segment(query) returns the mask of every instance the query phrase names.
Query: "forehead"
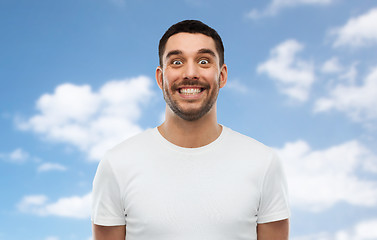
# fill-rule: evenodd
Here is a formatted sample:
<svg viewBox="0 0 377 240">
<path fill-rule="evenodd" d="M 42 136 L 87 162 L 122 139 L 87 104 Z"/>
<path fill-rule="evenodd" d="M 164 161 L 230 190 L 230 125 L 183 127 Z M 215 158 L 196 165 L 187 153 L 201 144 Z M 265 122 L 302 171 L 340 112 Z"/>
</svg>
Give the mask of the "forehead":
<svg viewBox="0 0 377 240">
<path fill-rule="evenodd" d="M 165 47 L 164 57 L 171 51 L 178 50 L 185 54 L 196 53 L 201 49 L 210 49 L 218 55 L 215 44 L 214 40 L 210 37 L 206 35 L 199 33 L 178 33 L 173 35 L 168 39 L 168 40 Z"/>
</svg>

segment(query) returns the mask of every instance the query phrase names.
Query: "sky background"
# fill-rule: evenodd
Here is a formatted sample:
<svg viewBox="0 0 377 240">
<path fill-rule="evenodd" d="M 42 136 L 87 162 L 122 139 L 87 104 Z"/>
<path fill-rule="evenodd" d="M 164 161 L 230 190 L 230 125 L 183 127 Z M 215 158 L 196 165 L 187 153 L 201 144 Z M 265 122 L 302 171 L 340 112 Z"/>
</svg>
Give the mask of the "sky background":
<svg viewBox="0 0 377 240">
<path fill-rule="evenodd" d="M 145 129 L 155 127 L 163 121 L 165 103 L 154 79 L 155 70 L 158 64 L 157 45 L 161 36 L 170 25 L 185 19 L 199 19 L 216 29 L 222 37 L 225 47 L 225 59 L 229 73 L 227 86 L 220 90 L 218 102 L 218 119 L 220 123 L 260 141 L 276 149 L 283 162 L 288 179 L 292 212 L 291 225 L 291 240 L 377 240 L 377 1 L 315 0 L 222 1 L 208 0 L 159 1 L 137 0 L 72 0 L 58 1 L 0 0 L 0 191 L 0 239 L 9 240 L 91 240 L 90 203 L 91 184 L 99 161 L 106 150 L 115 144 Z"/>
</svg>

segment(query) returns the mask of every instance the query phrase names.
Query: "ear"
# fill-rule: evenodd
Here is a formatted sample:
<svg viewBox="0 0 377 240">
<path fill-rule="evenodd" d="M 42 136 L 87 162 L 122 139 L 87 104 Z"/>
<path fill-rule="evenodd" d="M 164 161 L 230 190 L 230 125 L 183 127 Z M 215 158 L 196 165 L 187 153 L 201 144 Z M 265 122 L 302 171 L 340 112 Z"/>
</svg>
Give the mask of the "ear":
<svg viewBox="0 0 377 240">
<path fill-rule="evenodd" d="M 227 69 L 227 65 L 225 64 L 224 63 L 220 70 L 220 88 L 224 87 L 226 85 L 228 72 Z"/>
<path fill-rule="evenodd" d="M 160 89 L 163 89 L 163 70 L 159 65 L 156 69 L 155 77 L 158 85 Z"/>
</svg>

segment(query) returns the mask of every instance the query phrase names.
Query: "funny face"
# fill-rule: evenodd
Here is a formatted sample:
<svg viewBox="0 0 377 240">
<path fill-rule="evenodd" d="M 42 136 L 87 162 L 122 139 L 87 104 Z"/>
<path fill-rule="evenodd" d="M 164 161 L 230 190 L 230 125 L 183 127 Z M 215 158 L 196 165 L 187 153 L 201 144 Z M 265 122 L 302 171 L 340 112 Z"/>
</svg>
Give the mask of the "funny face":
<svg viewBox="0 0 377 240">
<path fill-rule="evenodd" d="M 167 104 L 174 113 L 181 118 L 187 121 L 194 121 L 199 119 L 209 112 L 216 104 L 217 97 L 220 89 L 225 85 L 227 77 L 227 65 L 219 66 L 219 56 L 216 51 L 215 42 L 211 37 L 198 33 L 183 33 L 174 34 L 168 39 L 163 56 L 163 66 L 157 67 L 156 76 L 159 87 L 163 90 L 164 98 Z"/>
</svg>

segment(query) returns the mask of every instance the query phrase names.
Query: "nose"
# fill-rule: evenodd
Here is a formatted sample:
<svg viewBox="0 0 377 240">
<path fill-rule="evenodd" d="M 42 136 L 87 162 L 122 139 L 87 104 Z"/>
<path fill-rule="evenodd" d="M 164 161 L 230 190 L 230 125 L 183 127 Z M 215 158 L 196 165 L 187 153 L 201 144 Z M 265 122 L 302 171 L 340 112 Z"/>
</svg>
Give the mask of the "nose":
<svg viewBox="0 0 377 240">
<path fill-rule="evenodd" d="M 195 63 L 191 62 L 187 62 L 184 69 L 183 74 L 183 78 L 186 79 L 195 79 L 195 80 L 199 79 L 199 74 L 198 69 Z"/>
</svg>

